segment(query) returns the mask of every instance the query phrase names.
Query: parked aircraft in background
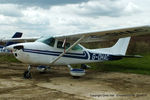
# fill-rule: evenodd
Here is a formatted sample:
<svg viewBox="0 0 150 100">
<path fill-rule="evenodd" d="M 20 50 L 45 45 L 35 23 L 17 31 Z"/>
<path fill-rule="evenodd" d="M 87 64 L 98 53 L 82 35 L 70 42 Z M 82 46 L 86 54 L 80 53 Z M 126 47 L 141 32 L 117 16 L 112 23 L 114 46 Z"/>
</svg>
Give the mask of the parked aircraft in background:
<svg viewBox="0 0 150 100">
<path fill-rule="evenodd" d="M 11 50 L 16 58 L 17 59 L 22 62 L 25 63 L 29 64 L 28 69 L 28 70 L 24 72 L 24 78 L 31 78 L 31 70 L 30 72 L 31 66 L 29 65 L 47 65 L 51 66 L 58 65 L 67 65 L 70 69 L 70 74 L 73 76 L 81 76 L 85 74 L 85 71 L 82 69 L 73 69 L 70 64 L 79 64 L 90 63 L 106 61 L 118 60 L 123 58 L 124 57 L 141 57 L 139 56 L 131 56 L 125 55 L 126 53 L 131 36 L 150 34 L 150 26 L 140 26 L 142 27 L 137 27 L 121 29 L 110 30 L 97 32 L 82 33 L 78 34 L 53 36 L 41 37 L 19 38 L 1 39 L 2 42 L 12 41 L 17 42 L 25 42 L 27 43 L 20 43 L 11 45 L 6 47 L 6 49 Z M 86 48 L 79 44 L 79 43 L 98 42 L 110 40 L 112 40 L 113 39 L 119 39 L 115 45 L 111 47 L 107 48 L 89 49 Z M 32 42 L 26 42 L 27 41 L 34 41 Z M 43 68 L 45 67 L 40 67 Z"/>
<path fill-rule="evenodd" d="M 13 44 L 16 44 L 18 42 L 9 41 L 4 44 L 6 45 L 0 45 L 0 53 L 11 53 L 11 50 L 5 49 L 5 47 Z M 11 37 L 14 38 L 21 38 L 23 33 L 19 32 L 17 32 Z"/>
</svg>

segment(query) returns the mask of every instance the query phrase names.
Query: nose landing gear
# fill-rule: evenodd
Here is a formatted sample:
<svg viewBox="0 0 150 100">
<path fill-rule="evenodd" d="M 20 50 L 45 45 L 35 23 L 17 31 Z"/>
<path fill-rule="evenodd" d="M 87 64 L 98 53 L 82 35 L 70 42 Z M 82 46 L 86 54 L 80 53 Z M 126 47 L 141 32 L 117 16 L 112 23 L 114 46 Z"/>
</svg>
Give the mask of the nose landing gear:
<svg viewBox="0 0 150 100">
<path fill-rule="evenodd" d="M 31 66 L 29 64 L 28 69 L 29 70 L 26 70 L 23 74 L 24 78 L 27 79 L 31 79 L 32 78 L 30 70 L 31 70 Z"/>
</svg>

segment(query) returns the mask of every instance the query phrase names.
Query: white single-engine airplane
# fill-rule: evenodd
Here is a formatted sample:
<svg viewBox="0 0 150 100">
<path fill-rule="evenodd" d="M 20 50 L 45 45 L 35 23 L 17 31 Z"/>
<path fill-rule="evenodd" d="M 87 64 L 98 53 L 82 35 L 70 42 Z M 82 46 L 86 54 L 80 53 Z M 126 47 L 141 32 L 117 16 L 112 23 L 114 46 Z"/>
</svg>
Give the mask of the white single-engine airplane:
<svg viewBox="0 0 150 100">
<path fill-rule="evenodd" d="M 21 62 L 29 64 L 28 69 L 28 70 L 24 72 L 24 78 L 31 78 L 31 74 L 30 72 L 31 66 L 29 65 L 68 65 L 69 68 L 71 64 L 79 64 L 90 63 L 106 61 L 113 60 L 118 60 L 124 57 L 140 57 L 138 56 L 127 56 L 125 55 L 127 50 L 130 39 L 130 36 L 150 34 L 150 26 L 140 26 L 142 27 L 137 27 L 121 29 L 112 30 L 97 32 L 93 32 L 76 34 L 72 35 L 54 36 L 41 37 L 29 38 L 19 38 L 1 39 L 2 42 L 12 41 L 17 42 L 26 42 L 24 43 L 20 43 L 11 45 L 6 47 L 6 49 L 12 50 L 13 53 L 16 58 Z M 79 44 L 79 43 L 83 43 L 94 42 L 111 40 L 114 39 L 119 39 L 115 45 L 109 48 L 92 49 L 88 49 Z M 80 73 L 83 70 L 75 69 L 77 70 L 73 69 L 70 71 L 75 71 Z M 76 76 L 76 73 L 72 73 L 72 75 Z M 33 42 L 27 42 L 29 41 L 35 41 Z"/>
</svg>

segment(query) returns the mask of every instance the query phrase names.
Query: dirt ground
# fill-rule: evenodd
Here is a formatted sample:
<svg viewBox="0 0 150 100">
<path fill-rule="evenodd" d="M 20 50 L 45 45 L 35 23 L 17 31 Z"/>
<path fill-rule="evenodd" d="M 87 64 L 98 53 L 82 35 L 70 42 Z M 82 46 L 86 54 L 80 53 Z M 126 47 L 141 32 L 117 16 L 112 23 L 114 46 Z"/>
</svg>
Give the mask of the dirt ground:
<svg viewBox="0 0 150 100">
<path fill-rule="evenodd" d="M 48 72 L 44 74 L 40 74 L 34 67 L 32 70 L 32 79 L 23 79 L 22 74 L 27 67 L 28 66 L 24 64 L 20 64 L 13 63 L 9 64 L 0 64 L 0 100 L 5 100 L 9 99 L 14 100 L 18 99 L 21 100 L 71 100 L 69 99 L 76 100 L 149 100 L 150 96 L 150 76 L 133 74 L 121 73 L 112 72 L 108 73 L 94 71 L 88 70 L 86 75 L 81 78 L 77 79 L 74 79 L 70 76 L 69 71 L 67 67 L 54 67 Z"/>
</svg>

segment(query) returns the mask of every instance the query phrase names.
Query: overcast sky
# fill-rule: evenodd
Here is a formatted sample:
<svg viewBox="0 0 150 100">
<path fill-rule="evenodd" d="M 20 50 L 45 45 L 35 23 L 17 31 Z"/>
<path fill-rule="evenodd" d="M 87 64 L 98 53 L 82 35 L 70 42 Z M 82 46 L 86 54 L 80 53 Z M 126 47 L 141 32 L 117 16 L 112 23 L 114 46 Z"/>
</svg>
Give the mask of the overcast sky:
<svg viewBox="0 0 150 100">
<path fill-rule="evenodd" d="M 0 36 L 3 37 L 9 37 L 13 34 L 18 31 L 24 33 L 24 36 L 37 36 L 48 35 L 65 34 L 69 34 L 85 32 L 98 31 L 110 29 L 115 29 L 117 28 L 128 27 L 146 25 L 150 25 L 150 0 L 0 0 Z"/>
</svg>

